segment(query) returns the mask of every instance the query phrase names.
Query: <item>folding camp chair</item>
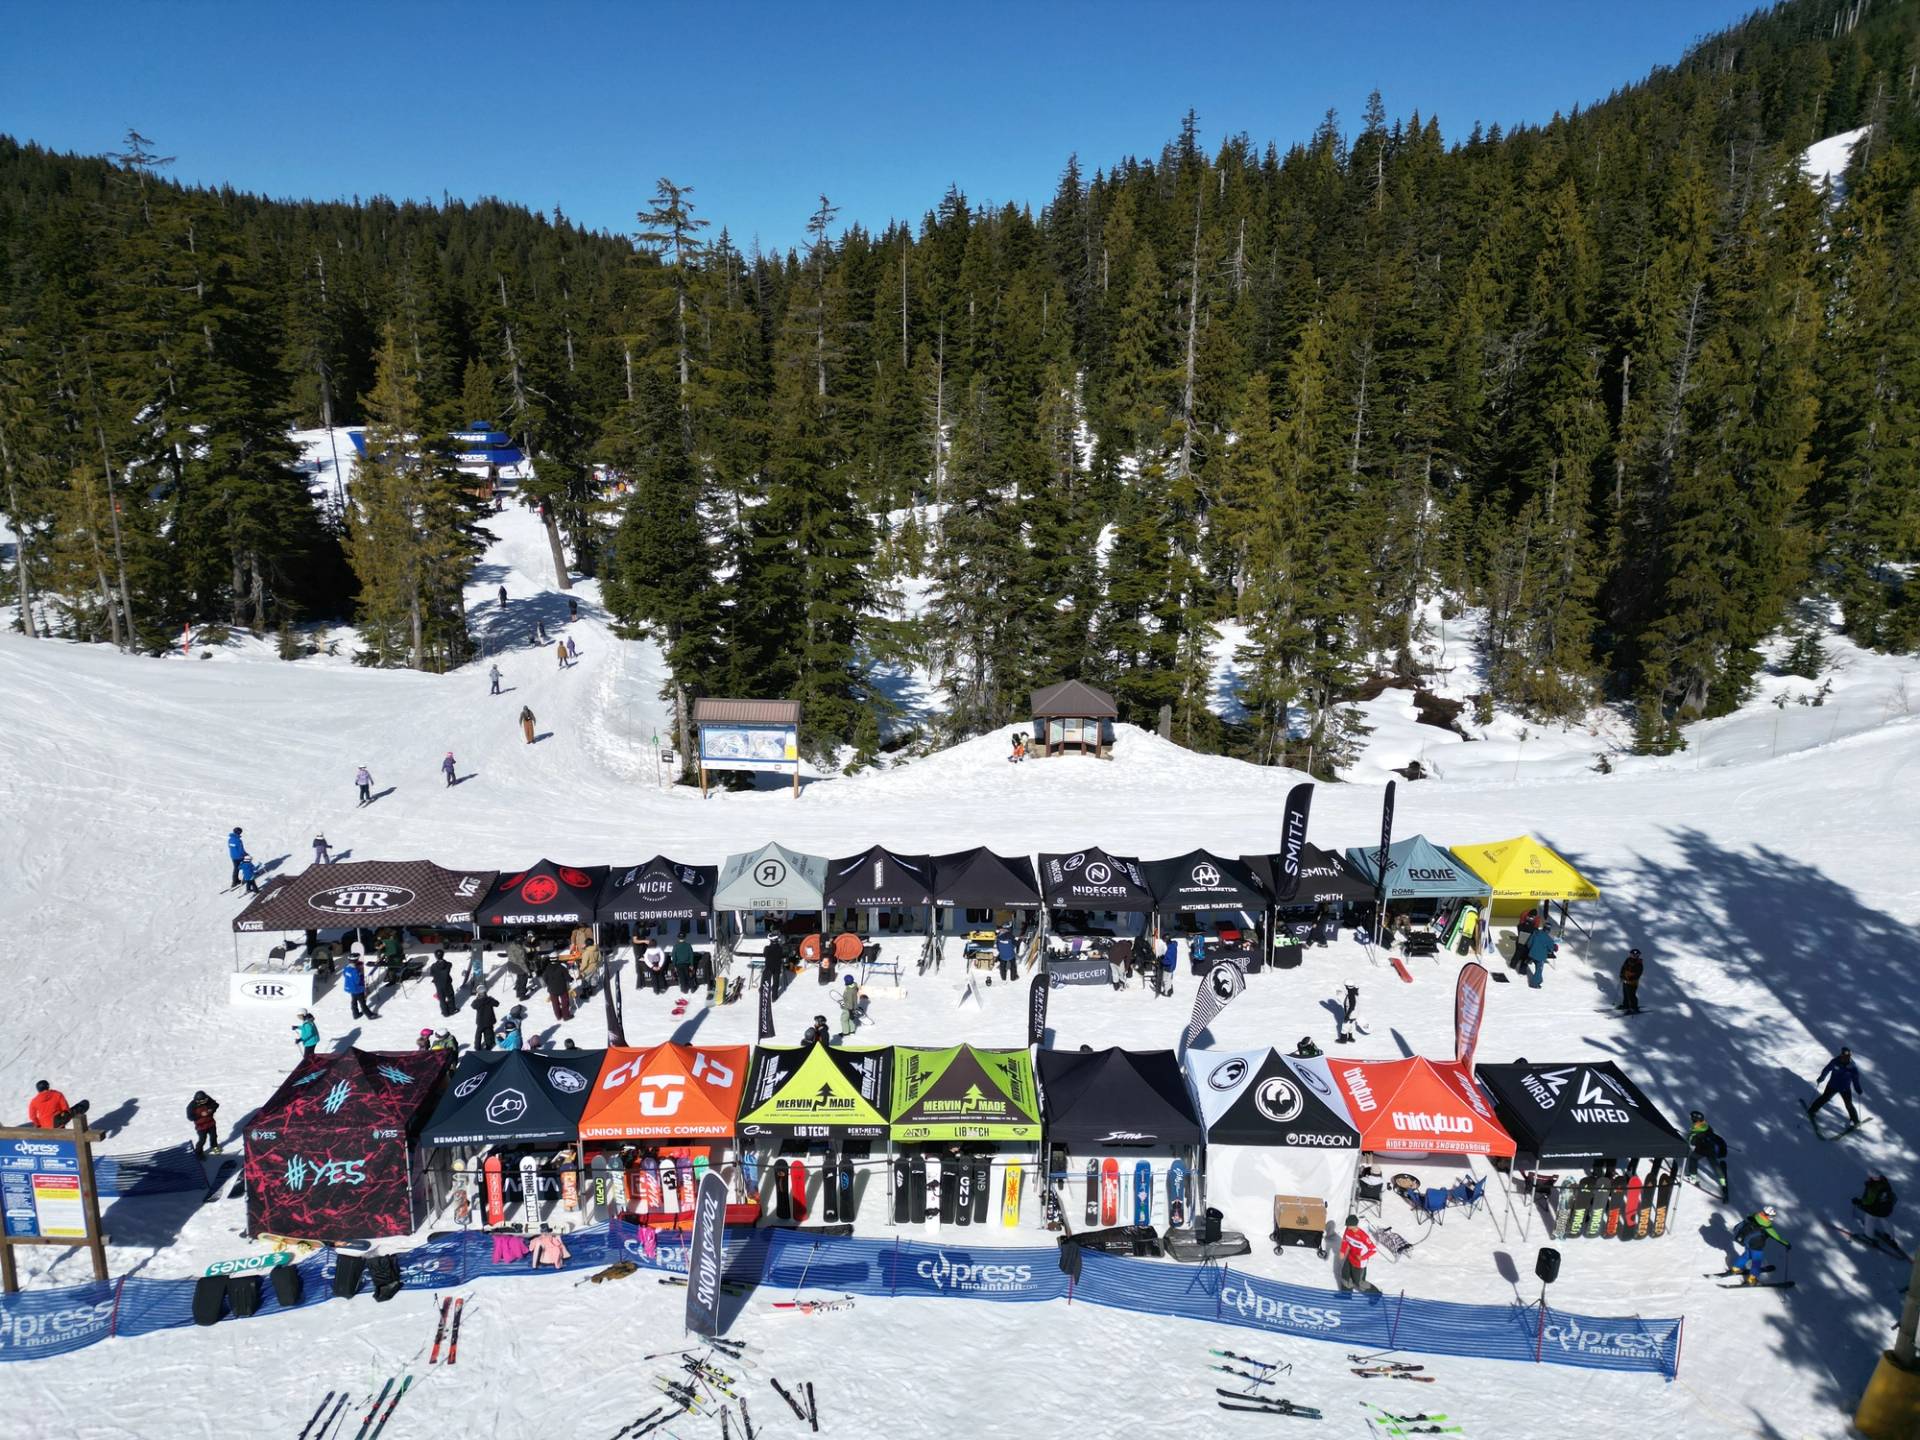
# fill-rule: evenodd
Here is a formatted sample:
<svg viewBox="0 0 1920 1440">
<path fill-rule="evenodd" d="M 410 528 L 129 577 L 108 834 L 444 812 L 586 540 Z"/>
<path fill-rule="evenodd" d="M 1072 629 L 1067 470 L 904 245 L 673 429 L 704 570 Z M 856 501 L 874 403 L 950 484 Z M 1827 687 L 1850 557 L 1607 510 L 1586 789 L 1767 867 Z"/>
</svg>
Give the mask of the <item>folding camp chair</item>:
<svg viewBox="0 0 1920 1440">
<path fill-rule="evenodd" d="M 1385 1188 L 1385 1181 L 1375 1173 L 1362 1172 L 1358 1177 L 1355 1195 L 1355 1212 L 1362 1212 L 1370 1208 L 1376 1216 L 1382 1216 L 1382 1201 Z"/>
<path fill-rule="evenodd" d="M 1448 1201 L 1448 1192 L 1444 1187 L 1426 1187 L 1417 1200 L 1417 1206 L 1424 1219 L 1430 1224 L 1438 1224 L 1443 1223 Z"/>
<path fill-rule="evenodd" d="M 1486 1178 L 1464 1177 L 1458 1187 L 1463 1193 L 1457 1202 L 1466 1206 L 1469 1217 L 1485 1202 Z"/>
</svg>

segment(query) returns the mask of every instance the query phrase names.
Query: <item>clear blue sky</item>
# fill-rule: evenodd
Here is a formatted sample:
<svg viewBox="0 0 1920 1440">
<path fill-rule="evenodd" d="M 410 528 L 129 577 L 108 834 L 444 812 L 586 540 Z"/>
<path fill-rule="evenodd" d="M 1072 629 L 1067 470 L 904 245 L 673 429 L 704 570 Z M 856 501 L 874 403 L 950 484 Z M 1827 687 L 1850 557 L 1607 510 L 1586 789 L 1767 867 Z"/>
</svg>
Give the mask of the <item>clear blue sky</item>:
<svg viewBox="0 0 1920 1440">
<path fill-rule="evenodd" d="M 918 218 L 954 183 L 973 201 L 1045 203 L 1071 151 L 1089 174 L 1128 154 L 1155 156 L 1191 105 L 1209 147 L 1236 131 L 1286 147 L 1336 106 L 1349 133 L 1371 88 L 1381 89 L 1390 116 L 1437 114 L 1450 141 L 1478 120 L 1512 125 L 1601 98 L 1751 9 L 1753 0 L 1613 0 L 1511 5 L 1449 0 L 1348 0 L 1344 3 L 917 3 L 526 3 L 195 3 L 11 0 L 0 19 L 0 131 L 65 151 L 112 151 L 129 125 L 154 138 L 179 178 L 283 196 L 503 197 L 622 232 L 660 175 L 695 187 L 695 205 L 744 244 L 792 245 L 821 191 L 841 207 L 841 222 Z"/>
</svg>

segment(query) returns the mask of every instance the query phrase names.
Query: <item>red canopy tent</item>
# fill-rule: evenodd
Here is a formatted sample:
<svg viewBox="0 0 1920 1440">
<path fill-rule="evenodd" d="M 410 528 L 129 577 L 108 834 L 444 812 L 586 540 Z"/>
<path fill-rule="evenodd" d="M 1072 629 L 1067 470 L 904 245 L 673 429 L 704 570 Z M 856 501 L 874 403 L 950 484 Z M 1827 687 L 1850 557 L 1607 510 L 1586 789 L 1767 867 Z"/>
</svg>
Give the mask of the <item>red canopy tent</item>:
<svg viewBox="0 0 1920 1440">
<path fill-rule="evenodd" d="M 1329 1061 L 1329 1068 L 1360 1134 L 1360 1147 L 1363 1152 L 1402 1154 L 1453 1153 L 1511 1157 L 1517 1145 L 1495 1118 L 1492 1102 L 1481 1092 L 1468 1066 L 1413 1057 L 1389 1061 Z"/>
</svg>

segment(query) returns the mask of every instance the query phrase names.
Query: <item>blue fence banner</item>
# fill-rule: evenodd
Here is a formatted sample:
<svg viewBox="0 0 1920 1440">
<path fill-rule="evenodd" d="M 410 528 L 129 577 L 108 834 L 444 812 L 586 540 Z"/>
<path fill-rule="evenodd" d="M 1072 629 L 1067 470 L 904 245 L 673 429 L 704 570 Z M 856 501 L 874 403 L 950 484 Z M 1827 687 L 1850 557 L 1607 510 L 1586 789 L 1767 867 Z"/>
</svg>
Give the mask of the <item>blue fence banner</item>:
<svg viewBox="0 0 1920 1440">
<path fill-rule="evenodd" d="M 1083 1251 L 1081 1278 L 1070 1287 L 1053 1247 L 983 1247 L 896 1238 L 824 1236 L 800 1228 L 731 1228 L 725 1232 L 723 1280 L 736 1291 L 764 1285 L 774 1299 L 803 1292 L 1027 1303 L 1067 1299 L 1147 1314 L 1208 1321 L 1370 1350 L 1383 1349 L 1677 1376 L 1681 1320 L 1595 1317 L 1523 1304 L 1481 1305 L 1398 1296 L 1333 1293 L 1256 1277 L 1225 1267 L 1197 1267 Z M 113 1336 L 131 1336 L 190 1324 L 195 1279 L 129 1279 L 0 1297 L 0 1363 L 65 1353 Z M 665 1274 L 686 1274 L 689 1236 L 683 1231 L 650 1232 L 617 1220 L 565 1234 L 567 1271 L 592 1270 L 621 1260 Z M 438 1289 L 489 1277 L 532 1273 L 528 1261 L 496 1262 L 490 1233 L 462 1232 L 438 1237 L 398 1256 L 407 1288 Z M 335 1253 L 326 1249 L 298 1263 L 304 1286 L 299 1309 L 331 1300 Z M 264 1282 L 260 1315 L 283 1309 Z"/>
</svg>

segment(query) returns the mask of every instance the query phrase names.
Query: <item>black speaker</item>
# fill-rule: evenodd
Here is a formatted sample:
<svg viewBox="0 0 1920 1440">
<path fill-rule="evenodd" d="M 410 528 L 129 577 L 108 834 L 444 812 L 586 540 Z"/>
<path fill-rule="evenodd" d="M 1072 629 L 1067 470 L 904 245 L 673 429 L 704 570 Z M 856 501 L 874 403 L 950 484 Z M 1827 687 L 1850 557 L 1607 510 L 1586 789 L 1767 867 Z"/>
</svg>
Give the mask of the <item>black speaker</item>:
<svg viewBox="0 0 1920 1440">
<path fill-rule="evenodd" d="M 203 1276 L 196 1281 L 192 1302 L 192 1320 L 196 1325 L 211 1326 L 220 1320 L 228 1293 L 227 1278 L 222 1276 Z"/>
<path fill-rule="evenodd" d="M 272 1271 L 272 1285 L 278 1305 L 283 1308 L 293 1308 L 299 1305 L 303 1292 L 303 1277 L 295 1264 L 289 1263 L 276 1266 Z"/>
<path fill-rule="evenodd" d="M 249 1318 L 258 1312 L 261 1301 L 261 1289 L 257 1272 L 228 1277 L 227 1298 L 233 1314 L 237 1318 Z"/>
<path fill-rule="evenodd" d="M 1216 1208 L 1208 1207 L 1203 1214 L 1199 1238 L 1202 1244 L 1214 1244 L 1220 1241 L 1224 1216 L 1222 1211 Z"/>
<path fill-rule="evenodd" d="M 1560 1268 L 1561 1256 L 1557 1249 L 1549 1247 L 1542 1247 L 1537 1254 L 1535 1269 L 1536 1276 L 1545 1284 L 1551 1284 L 1557 1280 Z"/>
<path fill-rule="evenodd" d="M 350 1298 L 358 1292 L 366 1265 L 365 1256 L 336 1252 L 333 1282 L 333 1294 L 335 1298 Z"/>
</svg>

